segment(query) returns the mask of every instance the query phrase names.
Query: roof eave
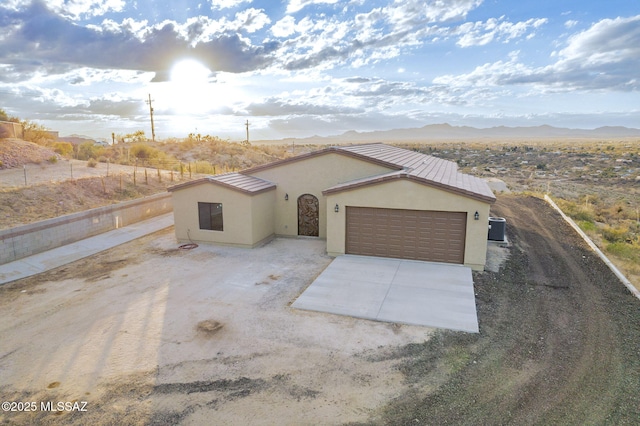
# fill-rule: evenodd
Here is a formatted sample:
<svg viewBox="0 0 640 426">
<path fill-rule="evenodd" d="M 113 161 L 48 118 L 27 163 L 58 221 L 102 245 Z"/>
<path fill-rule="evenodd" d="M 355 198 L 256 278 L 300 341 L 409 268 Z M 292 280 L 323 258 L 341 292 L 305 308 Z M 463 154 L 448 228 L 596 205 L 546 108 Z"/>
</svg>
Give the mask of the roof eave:
<svg viewBox="0 0 640 426">
<path fill-rule="evenodd" d="M 495 196 L 491 197 L 459 188 L 415 176 L 405 172 L 371 179 L 366 181 L 355 183 L 351 185 L 347 185 L 336 188 L 332 188 L 322 191 L 323 195 L 328 195 L 359 188 L 367 186 L 385 183 L 397 179 L 407 179 L 428 186 L 437 188 L 452 193 L 492 204 L 496 201 Z"/>
<path fill-rule="evenodd" d="M 272 183 L 272 185 L 259 190 L 253 191 L 240 188 L 230 184 L 213 179 L 209 177 L 204 177 L 191 181 L 175 185 L 167 188 L 168 193 L 173 191 L 183 189 L 192 186 L 196 186 L 207 183 L 213 184 L 245 194 L 250 195 L 256 195 L 276 189 L 276 185 Z"/>
<path fill-rule="evenodd" d="M 370 163 L 379 165 L 394 170 L 401 170 L 404 168 L 396 164 L 377 159 L 342 149 L 339 147 L 328 147 L 321 150 L 315 151 L 276 161 L 257 166 L 239 171 L 239 173 L 247 175 L 269 169 L 295 162 L 327 154 L 334 153 L 361 160 Z"/>
</svg>

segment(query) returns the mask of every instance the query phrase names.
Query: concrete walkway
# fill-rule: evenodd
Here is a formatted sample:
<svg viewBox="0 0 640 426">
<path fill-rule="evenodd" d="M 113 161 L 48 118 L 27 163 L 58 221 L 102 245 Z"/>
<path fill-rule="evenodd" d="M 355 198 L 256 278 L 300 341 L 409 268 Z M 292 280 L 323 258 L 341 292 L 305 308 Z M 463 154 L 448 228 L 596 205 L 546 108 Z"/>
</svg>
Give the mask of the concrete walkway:
<svg viewBox="0 0 640 426">
<path fill-rule="evenodd" d="M 458 265 L 352 255 L 343 255 L 336 258 L 301 295 L 291 306 L 299 309 L 325 312 L 381 321 L 411 324 L 479 333 L 471 268 Z"/>
<path fill-rule="evenodd" d="M 0 265 L 0 285 L 16 280 L 38 274 L 92 255 L 97 253 L 133 240 L 154 232 L 170 227 L 174 224 L 173 213 L 169 213 L 91 237 L 63 246 L 8 263 Z"/>
</svg>

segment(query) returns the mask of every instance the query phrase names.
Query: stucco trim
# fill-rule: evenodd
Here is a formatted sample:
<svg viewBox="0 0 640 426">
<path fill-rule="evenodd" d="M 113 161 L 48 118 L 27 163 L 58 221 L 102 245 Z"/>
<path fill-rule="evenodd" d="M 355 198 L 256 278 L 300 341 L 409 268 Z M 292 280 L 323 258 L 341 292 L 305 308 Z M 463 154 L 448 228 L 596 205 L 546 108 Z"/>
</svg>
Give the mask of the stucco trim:
<svg viewBox="0 0 640 426">
<path fill-rule="evenodd" d="M 406 179 L 428 186 L 443 190 L 452 193 L 492 204 L 496 201 L 496 197 L 489 197 L 457 187 L 450 186 L 445 184 L 416 176 L 409 173 L 400 171 L 402 172 L 394 172 L 384 175 L 356 181 L 350 183 L 340 184 L 322 191 L 323 195 L 328 195 L 372 185 L 383 184 L 389 181 L 397 179 Z"/>
</svg>

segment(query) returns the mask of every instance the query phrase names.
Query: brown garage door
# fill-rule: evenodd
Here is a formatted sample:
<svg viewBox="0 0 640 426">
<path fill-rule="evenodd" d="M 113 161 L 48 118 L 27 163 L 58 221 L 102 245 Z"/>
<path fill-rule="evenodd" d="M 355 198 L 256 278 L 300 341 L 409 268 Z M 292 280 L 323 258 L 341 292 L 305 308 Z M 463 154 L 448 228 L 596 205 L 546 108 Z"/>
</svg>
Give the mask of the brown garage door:
<svg viewBox="0 0 640 426">
<path fill-rule="evenodd" d="M 447 212 L 356 207 L 347 207 L 346 214 L 346 253 L 362 255 L 409 259 L 460 264 L 464 263 L 464 255 L 466 228 L 466 212 Z"/>
</svg>

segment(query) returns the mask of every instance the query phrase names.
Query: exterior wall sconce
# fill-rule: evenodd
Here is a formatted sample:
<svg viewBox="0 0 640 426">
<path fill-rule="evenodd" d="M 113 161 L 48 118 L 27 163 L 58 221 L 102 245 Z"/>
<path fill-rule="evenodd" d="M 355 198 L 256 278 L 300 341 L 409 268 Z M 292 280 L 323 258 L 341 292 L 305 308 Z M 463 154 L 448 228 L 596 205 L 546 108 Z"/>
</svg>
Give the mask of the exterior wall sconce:
<svg viewBox="0 0 640 426">
<path fill-rule="evenodd" d="M 338 213 L 339 211 L 339 206 L 337 203 L 334 208 L 334 212 Z"/>
<path fill-rule="evenodd" d="M 474 215 L 474 219 L 477 220 L 479 220 L 479 213 L 477 210 Z"/>
<path fill-rule="evenodd" d="M 288 193 L 286 193 L 284 198 L 286 202 L 287 201 L 289 200 L 289 198 Z"/>
</svg>

